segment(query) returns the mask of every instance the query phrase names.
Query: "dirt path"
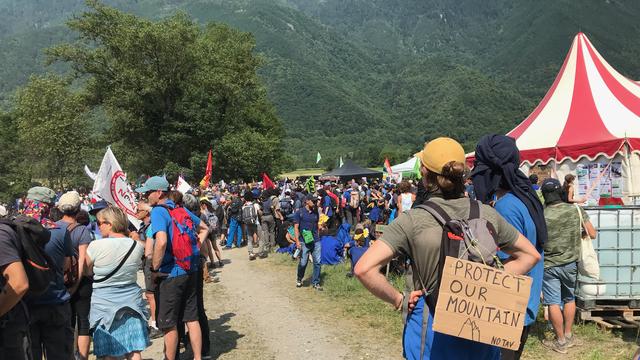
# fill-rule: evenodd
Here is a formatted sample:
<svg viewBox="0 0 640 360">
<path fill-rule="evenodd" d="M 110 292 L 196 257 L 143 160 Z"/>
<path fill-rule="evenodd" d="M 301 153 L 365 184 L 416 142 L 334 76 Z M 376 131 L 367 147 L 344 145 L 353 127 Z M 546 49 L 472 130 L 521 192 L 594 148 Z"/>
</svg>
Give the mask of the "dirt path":
<svg viewBox="0 0 640 360">
<path fill-rule="evenodd" d="M 249 262 L 246 248 L 223 251 L 226 264 L 217 274 L 221 282 L 205 284 L 205 305 L 211 330 L 210 337 L 213 359 L 374 359 L 390 359 L 399 357 L 397 351 L 375 337 L 375 329 L 359 329 L 347 319 L 340 319 L 322 310 L 327 304 L 326 300 L 313 300 L 318 296 L 313 289 L 307 287 L 300 289 L 295 288 L 295 274 L 279 272 L 263 260 Z M 156 339 L 143 354 L 143 359 L 162 359 L 162 339 Z"/>
</svg>

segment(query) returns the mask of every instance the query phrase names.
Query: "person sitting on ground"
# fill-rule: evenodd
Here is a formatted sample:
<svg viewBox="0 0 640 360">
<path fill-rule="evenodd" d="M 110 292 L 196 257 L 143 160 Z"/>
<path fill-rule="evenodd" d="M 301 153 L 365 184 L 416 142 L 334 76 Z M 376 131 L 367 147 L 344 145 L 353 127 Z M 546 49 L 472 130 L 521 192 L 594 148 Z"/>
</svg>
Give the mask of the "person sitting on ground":
<svg viewBox="0 0 640 360">
<path fill-rule="evenodd" d="M 98 357 L 125 357 L 132 360 L 140 360 L 142 351 L 150 345 L 147 323 L 149 314 L 142 296 L 142 290 L 137 283 L 137 270 L 141 265 L 144 252 L 144 244 L 127 237 L 128 229 L 128 218 L 118 207 L 110 206 L 97 213 L 97 219 L 102 238 L 91 242 L 88 246 L 86 266 L 88 272 L 93 272 L 94 276 L 90 315 L 90 326 L 93 336 L 93 353 Z"/>
<path fill-rule="evenodd" d="M 350 260 L 351 264 L 351 270 L 347 273 L 347 277 L 353 277 L 353 271 L 357 263 L 362 256 L 369 248 L 369 231 L 361 224 L 357 224 L 352 241 L 345 245 L 345 248 L 347 256 Z"/>
<path fill-rule="evenodd" d="M 284 237 L 283 237 L 287 242 L 286 244 L 284 243 L 279 244 L 280 247 L 275 251 L 278 253 L 289 253 L 292 257 L 294 254 L 296 249 L 295 234 L 293 223 L 289 221 L 284 222 L 284 226 L 286 229 Z"/>
</svg>

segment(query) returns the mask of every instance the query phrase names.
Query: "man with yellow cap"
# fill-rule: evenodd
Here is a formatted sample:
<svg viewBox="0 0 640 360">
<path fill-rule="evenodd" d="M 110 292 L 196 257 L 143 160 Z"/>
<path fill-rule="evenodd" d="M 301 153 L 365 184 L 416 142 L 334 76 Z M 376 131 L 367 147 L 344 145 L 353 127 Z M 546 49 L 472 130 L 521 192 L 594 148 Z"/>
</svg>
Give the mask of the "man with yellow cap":
<svg viewBox="0 0 640 360">
<path fill-rule="evenodd" d="M 384 233 L 359 260 L 354 270 L 355 276 L 377 297 L 408 313 L 403 334 L 403 355 L 409 359 L 500 359 L 500 348 L 432 331 L 432 324 L 436 299 L 433 295 L 439 282 L 438 273 L 443 229 L 439 222 L 430 212 L 418 207 L 403 213 L 385 229 Z M 464 197 L 465 151 L 456 140 L 442 137 L 427 143 L 418 156 L 421 162 L 422 181 L 429 198 L 428 202 L 437 206 L 452 219 L 469 219 L 472 205 L 480 218 L 490 222 L 495 228 L 495 245 L 512 256 L 512 260 L 505 265 L 505 270 L 518 274 L 525 274 L 539 259 L 539 254 L 527 239 L 501 217 L 490 206 L 472 203 L 470 199 Z M 403 254 L 411 258 L 412 276 L 407 285 L 413 290 L 405 295 L 396 290 L 379 270 L 398 254 Z"/>
</svg>

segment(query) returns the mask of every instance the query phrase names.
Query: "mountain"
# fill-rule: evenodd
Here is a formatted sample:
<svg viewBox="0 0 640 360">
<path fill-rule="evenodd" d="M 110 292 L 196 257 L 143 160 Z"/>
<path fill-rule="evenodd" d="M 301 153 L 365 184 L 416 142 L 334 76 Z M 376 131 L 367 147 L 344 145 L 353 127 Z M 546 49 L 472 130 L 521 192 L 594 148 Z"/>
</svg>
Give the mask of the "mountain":
<svg viewBox="0 0 640 360">
<path fill-rule="evenodd" d="M 265 63 L 260 73 L 286 130 L 283 135 L 285 147 L 295 166 L 312 165 L 317 151 L 323 153 L 323 165 L 330 166 L 339 156 L 350 157 L 363 164 L 378 165 L 386 155 L 394 161 L 404 160 L 427 140 L 440 135 L 456 136 L 469 150 L 483 133 L 508 131 L 524 118 L 543 96 L 561 65 L 575 32 L 584 31 L 613 66 L 631 78 L 640 78 L 640 27 L 636 20 L 640 14 L 640 2 L 618 0 L 543 0 L 537 1 L 515 0 L 250 0 L 109 0 L 107 4 L 150 18 L 160 18 L 178 11 L 184 11 L 200 22 L 219 21 L 252 33 Z M 12 91 L 27 80 L 29 74 L 44 72 L 42 49 L 75 36 L 64 27 L 65 20 L 85 8 L 81 0 L 0 0 L 0 99 L 7 101 Z M 64 71 L 65 65 L 57 65 L 53 70 Z"/>
</svg>

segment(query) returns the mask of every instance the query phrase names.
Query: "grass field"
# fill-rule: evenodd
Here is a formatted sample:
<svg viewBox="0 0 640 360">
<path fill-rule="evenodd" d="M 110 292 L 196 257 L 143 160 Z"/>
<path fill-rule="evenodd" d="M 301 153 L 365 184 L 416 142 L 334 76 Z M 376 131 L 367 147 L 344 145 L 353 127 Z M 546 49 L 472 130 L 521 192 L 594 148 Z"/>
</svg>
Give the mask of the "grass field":
<svg viewBox="0 0 640 360">
<path fill-rule="evenodd" d="M 315 176 L 320 175 L 326 172 L 326 169 L 322 168 L 309 168 L 307 169 L 297 169 L 293 171 L 286 173 L 281 174 L 277 177 L 280 178 L 288 178 L 290 179 L 302 176 Z"/>
<path fill-rule="evenodd" d="M 401 340 L 403 324 L 400 314 L 392 309 L 390 305 L 384 303 L 373 296 L 354 278 L 348 278 L 344 275 L 349 271 L 349 264 L 340 264 L 333 266 L 322 266 L 322 282 L 324 289 L 321 295 L 327 299 L 323 304 L 333 304 L 332 309 L 317 309 L 317 311 L 334 311 L 336 316 L 349 317 L 357 320 L 363 325 L 394 338 Z M 634 330 L 622 331 L 605 331 L 600 329 L 593 323 L 578 324 L 574 327 L 576 335 L 584 342 L 583 346 L 569 349 L 569 353 L 565 355 L 553 352 L 544 347 L 541 342 L 545 337 L 552 338 L 552 333 L 548 328 L 541 312 L 536 323 L 529 336 L 522 359 L 538 360 L 547 359 L 564 359 L 615 360 L 632 359 L 633 355 L 637 348 L 638 332 Z M 275 254 L 269 258 L 269 263 L 276 267 L 290 267 L 292 272 L 296 264 L 288 255 Z M 389 281 L 398 289 L 402 289 L 404 285 L 404 277 L 392 276 Z M 307 277 L 310 276 L 312 266 L 307 266 Z"/>
</svg>

